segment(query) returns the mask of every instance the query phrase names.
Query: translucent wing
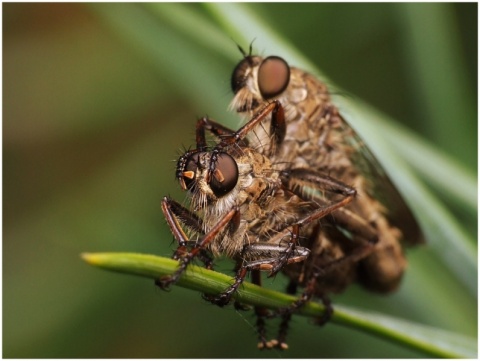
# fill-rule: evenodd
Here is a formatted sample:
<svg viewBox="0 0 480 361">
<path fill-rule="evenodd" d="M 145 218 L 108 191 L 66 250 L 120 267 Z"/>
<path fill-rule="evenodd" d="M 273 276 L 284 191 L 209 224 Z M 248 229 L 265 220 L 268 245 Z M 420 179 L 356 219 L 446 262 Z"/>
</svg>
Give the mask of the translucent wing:
<svg viewBox="0 0 480 361">
<path fill-rule="evenodd" d="M 420 228 L 413 214 L 401 195 L 388 176 L 376 158 L 360 137 L 351 128 L 349 132 L 350 136 L 344 140 L 355 150 L 352 154 L 352 162 L 368 183 L 367 184 L 366 190 L 370 195 L 378 200 L 386 207 L 387 211 L 386 215 L 391 224 L 402 230 L 406 244 L 413 245 L 425 242 Z"/>
</svg>

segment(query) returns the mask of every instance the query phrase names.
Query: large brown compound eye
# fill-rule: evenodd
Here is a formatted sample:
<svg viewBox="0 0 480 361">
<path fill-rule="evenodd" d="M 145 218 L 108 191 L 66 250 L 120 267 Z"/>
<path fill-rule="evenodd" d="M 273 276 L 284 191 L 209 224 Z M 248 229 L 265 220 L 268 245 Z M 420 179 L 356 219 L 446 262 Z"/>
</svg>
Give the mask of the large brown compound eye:
<svg viewBox="0 0 480 361">
<path fill-rule="evenodd" d="M 236 186 L 238 179 L 238 169 L 237 164 L 233 158 L 226 153 L 219 153 L 217 157 L 214 170 L 210 179 L 209 185 L 216 197 L 221 197 L 228 193 Z"/>
<path fill-rule="evenodd" d="M 258 70 L 258 86 L 261 94 L 264 99 L 269 99 L 278 95 L 286 89 L 289 83 L 290 77 L 290 69 L 285 60 L 277 56 L 271 56 L 264 59 Z"/>
<path fill-rule="evenodd" d="M 234 94 L 236 94 L 239 90 L 245 86 L 246 76 L 247 69 L 250 67 L 252 62 L 251 57 L 246 57 L 239 63 L 238 63 L 234 70 L 232 74 L 231 81 L 231 87 Z"/>
</svg>

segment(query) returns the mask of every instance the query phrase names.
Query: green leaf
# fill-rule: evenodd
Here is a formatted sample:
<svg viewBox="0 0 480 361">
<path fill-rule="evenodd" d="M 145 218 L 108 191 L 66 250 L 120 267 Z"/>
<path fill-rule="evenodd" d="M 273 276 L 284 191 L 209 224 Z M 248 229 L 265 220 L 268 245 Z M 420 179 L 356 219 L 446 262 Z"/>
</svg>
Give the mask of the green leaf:
<svg viewBox="0 0 480 361">
<path fill-rule="evenodd" d="M 412 349 L 421 351 L 431 356 L 437 357 L 460 358 L 476 358 L 476 340 L 468 337 L 421 325 L 368 311 L 362 311 L 337 305 L 331 322 L 370 333 L 403 345 Z M 178 262 L 170 259 L 151 255 L 124 253 L 83 253 L 82 258 L 89 264 L 112 271 L 136 275 L 156 279 L 162 276 L 172 274 L 176 269 Z M 178 281 L 178 286 L 209 294 L 218 294 L 227 288 L 231 283 L 231 276 L 212 271 L 196 266 L 190 265 Z M 233 297 L 244 304 L 262 306 L 272 309 L 289 306 L 296 298 L 282 293 L 264 288 L 245 281 Z M 323 306 L 313 302 L 309 302 L 297 312 L 298 314 L 309 317 L 317 317 L 322 315 Z"/>
</svg>

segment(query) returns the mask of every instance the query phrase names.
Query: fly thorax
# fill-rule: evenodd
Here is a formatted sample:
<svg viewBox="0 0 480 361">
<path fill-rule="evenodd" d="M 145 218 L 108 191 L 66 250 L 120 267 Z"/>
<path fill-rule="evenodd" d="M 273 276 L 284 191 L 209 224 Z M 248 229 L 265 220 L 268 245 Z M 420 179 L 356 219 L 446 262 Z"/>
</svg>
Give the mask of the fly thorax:
<svg viewBox="0 0 480 361">
<path fill-rule="evenodd" d="M 287 98 L 285 103 L 292 104 L 296 105 L 306 100 L 308 96 L 308 91 L 302 76 L 303 72 L 293 67 L 291 69 L 291 77 L 289 87 L 287 88 L 286 97 Z"/>
</svg>

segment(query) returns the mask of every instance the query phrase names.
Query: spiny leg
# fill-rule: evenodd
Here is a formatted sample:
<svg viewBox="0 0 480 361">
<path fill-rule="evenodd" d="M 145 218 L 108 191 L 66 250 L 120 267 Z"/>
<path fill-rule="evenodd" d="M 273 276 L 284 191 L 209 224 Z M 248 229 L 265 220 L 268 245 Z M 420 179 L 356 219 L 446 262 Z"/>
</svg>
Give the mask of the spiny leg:
<svg viewBox="0 0 480 361">
<path fill-rule="evenodd" d="M 267 342 L 266 333 L 265 320 L 269 314 L 269 311 L 264 307 L 258 306 L 254 307 L 256 318 L 256 325 L 259 341 L 257 345 L 258 349 L 271 348 L 271 343 Z M 255 285 L 261 286 L 261 274 L 259 270 L 252 270 L 251 275 L 252 283 L 257 284 Z"/>
<path fill-rule="evenodd" d="M 240 267 L 237 271 L 235 276 L 234 281 L 225 291 L 216 296 L 209 296 L 208 299 L 212 303 L 222 307 L 229 303 L 233 295 L 241 284 L 242 284 L 248 272 L 248 269 L 244 267 Z"/>
<path fill-rule="evenodd" d="M 319 296 L 324 306 L 324 313 L 316 320 L 316 324 L 322 325 L 329 321 L 333 313 L 333 308 L 330 299 L 325 295 L 319 295 L 315 293 L 315 289 L 318 282 L 319 275 L 314 273 L 310 278 L 307 283 L 300 297 L 288 307 L 284 308 L 278 310 L 278 313 L 282 316 L 283 320 L 282 325 L 285 324 L 284 327 L 288 327 L 287 326 L 292 314 L 297 310 L 305 305 L 309 301 L 312 299 L 313 295 Z M 282 328 L 280 328 L 279 334 L 279 338 L 281 337 L 280 335 L 285 334 L 286 336 L 286 331 L 282 333 Z"/>
<path fill-rule="evenodd" d="M 203 117 L 197 121 L 196 130 L 196 149 L 188 151 L 179 159 L 178 163 L 184 166 L 177 166 L 177 176 L 183 189 L 187 190 L 188 188 L 183 177 L 190 179 L 195 175 L 190 170 L 185 171 L 185 165 L 192 160 L 194 155 L 203 152 L 207 151 L 207 146 L 205 129 L 221 140 L 211 151 L 211 159 L 207 178 L 211 178 L 215 173 L 219 156 L 225 149 L 236 145 L 241 148 L 247 146 L 248 142 L 245 136 L 250 132 L 270 114 L 272 114 L 271 129 L 275 146 L 282 144 L 286 131 L 286 126 L 283 107 L 279 101 L 275 100 L 267 105 L 256 114 L 254 115 L 252 119 L 239 129 L 234 131 L 215 122 L 207 117 Z M 234 152 L 237 148 L 231 148 Z"/>
<path fill-rule="evenodd" d="M 270 270 L 270 276 L 276 273 L 288 264 L 304 261 L 308 256 L 310 252 L 307 248 L 297 246 L 300 226 L 304 224 L 308 224 L 329 214 L 335 210 L 348 204 L 356 194 L 355 190 L 339 182 L 327 177 L 326 180 L 329 185 L 335 184 L 340 187 L 334 189 L 339 193 L 343 193 L 345 197 L 339 201 L 324 207 L 320 207 L 293 225 L 286 228 L 267 243 L 256 243 L 245 246 L 242 252 L 242 258 L 247 261 L 236 271 L 235 282 L 224 292 L 215 298 L 209 299 L 214 303 L 222 306 L 228 303 L 235 292 L 243 281 L 246 275 L 248 270 Z M 298 306 L 294 305 L 285 312 L 282 322 L 281 329 L 278 344 L 266 343 L 265 346 L 270 347 L 275 346 L 284 349 L 288 347 L 285 342 L 287 328 L 292 312 L 303 305 L 311 296 L 314 292 L 309 290 L 305 295 L 305 300 L 301 299 L 296 302 Z M 279 240 L 288 236 L 290 240 L 286 246 L 279 246 Z M 258 322 L 261 328 L 264 322 L 261 318 Z M 316 279 L 312 279 L 312 288 L 314 289 Z"/>
<path fill-rule="evenodd" d="M 279 148 L 285 137 L 286 133 L 286 124 L 284 110 L 279 102 L 272 111 L 271 121 L 270 128 L 270 133 L 273 138 L 272 147 L 270 151 L 274 155 Z"/>
<path fill-rule="evenodd" d="M 162 202 L 162 211 L 163 211 L 168 224 L 179 246 L 172 256 L 172 259 L 178 260 L 187 250 L 187 246 L 194 246 L 197 241 L 188 240 L 179 222 L 180 219 L 184 226 L 199 234 L 203 234 L 203 220 L 194 213 L 187 209 L 177 202 L 165 196 Z M 213 269 L 213 260 L 210 254 L 204 249 L 202 249 L 198 256 L 204 264 L 207 269 Z"/>
<path fill-rule="evenodd" d="M 369 242 L 363 239 L 357 239 L 359 246 L 355 248 L 347 255 L 323 265 L 322 267 L 314 266 L 311 274 L 305 285 L 304 290 L 297 300 L 288 307 L 280 309 L 276 312 L 283 316 L 284 322 L 288 321 L 291 315 L 309 301 L 310 301 L 314 295 L 320 298 L 325 309 L 323 314 L 314 322 L 319 325 L 323 325 L 329 321 L 334 311 L 330 300 L 326 294 L 319 294 L 316 290 L 317 285 L 321 279 L 329 273 L 347 263 L 355 263 L 369 255 L 373 250 L 375 243 Z M 314 259 L 309 262 L 315 263 Z"/>
<path fill-rule="evenodd" d="M 337 180 L 329 176 L 307 169 L 300 168 L 282 172 L 282 183 L 285 190 L 298 196 L 305 199 L 304 188 L 310 187 L 319 191 L 327 193 L 340 194 L 341 199 L 328 202 L 324 200 L 317 203 L 318 207 L 310 212 L 307 216 L 286 228 L 280 235 L 285 235 L 290 232 L 290 240 L 285 250 L 285 254 L 278 258 L 277 262 L 274 264 L 269 277 L 273 276 L 281 270 L 287 263 L 298 244 L 300 228 L 303 225 L 307 225 L 326 216 L 352 202 L 356 195 L 356 190 Z"/>
<path fill-rule="evenodd" d="M 271 243 L 259 242 L 244 246 L 241 257 L 242 263 L 237 264 L 237 270 L 234 283 L 229 288 L 218 296 L 212 296 L 206 295 L 203 297 L 211 302 L 220 306 L 227 304 L 243 281 L 248 271 L 251 271 L 253 284 L 261 285 L 261 280 L 260 271 L 271 270 L 278 262 L 279 257 L 287 253 L 285 250 L 287 246 L 281 246 L 276 242 Z M 257 317 L 256 325 L 259 337 L 258 349 L 277 347 L 283 349 L 288 347 L 285 342 L 286 332 L 287 327 L 290 316 L 285 317 L 283 329 L 285 330 L 284 335 L 278 338 L 281 342 L 274 340 L 270 341 L 266 341 L 265 319 L 270 316 L 269 311 L 263 307 L 255 306 L 255 313 Z M 304 261 L 311 252 L 305 247 L 296 246 L 285 263 L 290 264 Z"/>
<path fill-rule="evenodd" d="M 284 350 L 288 349 L 288 345 L 286 341 L 289 325 L 293 312 L 300 308 L 312 298 L 316 281 L 314 278 L 307 286 L 300 298 L 295 301 L 292 305 L 287 308 L 282 309 L 278 311 L 281 317 L 281 321 L 278 333 L 277 338 L 270 341 L 271 347 L 275 347 Z M 321 317 L 314 322 L 319 325 L 322 325 L 329 321 L 333 313 L 333 309 L 330 300 L 327 296 L 323 295 L 320 297 L 325 308 L 325 310 Z M 296 281 L 291 281 L 287 289 L 287 293 L 292 295 L 296 294 L 296 290 L 298 285 Z"/>
<path fill-rule="evenodd" d="M 186 246 L 188 241 L 188 238 L 180 224 L 180 221 L 188 228 L 198 233 L 202 233 L 203 220 L 189 210 L 184 207 L 174 200 L 166 197 L 162 201 L 162 210 L 168 225 L 169 225 L 171 231 L 178 243 L 178 247 L 173 256 L 171 257 L 174 259 L 179 259 L 187 250 Z"/>
<path fill-rule="evenodd" d="M 329 298 L 327 295 L 318 293 L 316 288 L 320 280 L 329 273 L 347 263 L 355 263 L 369 255 L 373 250 L 375 242 L 370 242 L 367 240 L 357 237 L 356 242 L 358 242 L 359 246 L 355 248 L 347 255 L 323 265 L 322 267 L 314 266 L 311 275 L 307 281 L 303 291 L 299 298 L 288 307 L 280 309 L 276 312 L 282 316 L 285 322 L 287 322 L 291 314 L 296 311 L 315 296 L 320 298 L 324 307 L 324 314 L 315 320 L 316 325 L 323 325 L 329 321 L 334 311 Z M 314 259 L 309 262 L 315 263 Z"/>
<path fill-rule="evenodd" d="M 284 350 L 288 349 L 288 345 L 286 341 L 290 321 L 292 316 L 292 312 L 281 313 L 281 321 L 276 339 L 270 340 L 270 344 L 274 347 Z M 297 291 L 298 283 L 292 279 L 286 289 L 287 294 L 295 295 Z"/>
<path fill-rule="evenodd" d="M 235 144 L 245 146 L 249 144 L 245 137 L 250 132 L 270 114 L 272 114 L 271 131 L 275 142 L 278 146 L 283 141 L 286 131 L 286 125 L 283 107 L 280 102 L 276 100 L 263 108 L 249 120 L 246 124 L 236 131 L 222 125 L 207 117 L 203 117 L 198 120 L 196 126 L 196 141 L 197 149 L 190 152 L 204 151 L 207 147 L 205 130 L 207 130 L 222 141 L 215 147 L 221 149 Z"/>
<path fill-rule="evenodd" d="M 269 277 L 271 277 L 277 273 L 287 264 L 293 253 L 296 245 L 298 245 L 299 234 L 300 228 L 299 224 L 293 224 L 290 233 L 289 241 L 284 251 L 280 256 L 275 262 L 271 271 Z"/>
<path fill-rule="evenodd" d="M 305 196 L 304 187 L 310 187 L 324 193 L 328 192 L 342 195 L 341 199 L 328 205 L 325 197 L 313 197 L 315 202 L 319 207 L 301 220 L 292 226 L 292 240 L 298 239 L 299 227 L 308 224 L 325 216 L 334 217 L 332 212 L 337 211 L 342 214 L 341 218 L 347 225 L 352 224 L 351 232 L 367 237 L 367 241 L 359 242 L 363 245 L 355 252 L 328 265 L 324 269 L 315 271 L 307 282 L 302 295 L 291 305 L 278 311 L 282 319 L 276 344 L 280 349 L 286 346 L 285 341 L 289 322 L 293 313 L 311 299 L 314 294 L 319 277 L 331 271 L 344 262 L 349 262 L 364 257 L 370 252 L 377 238 L 375 231 L 366 221 L 353 215 L 347 211 L 343 212 L 343 207 L 352 201 L 356 195 L 356 190 L 328 176 L 306 169 L 294 169 L 283 173 L 283 181 L 288 190 L 302 198 L 312 200 Z M 325 294 L 320 296 L 325 308 L 324 314 L 316 323 L 323 324 L 329 320 L 333 312 L 330 300 Z M 273 268 L 272 273 L 277 272 L 284 267 L 283 258 L 279 258 L 278 264 Z M 296 286 L 296 281 L 290 285 L 289 291 L 295 294 Z M 295 242 L 292 243 L 288 249 L 294 249 Z"/>
<path fill-rule="evenodd" d="M 232 219 L 234 219 L 239 211 L 236 207 L 226 213 L 214 227 L 197 241 L 189 251 L 187 250 L 186 245 L 187 240 L 185 234 L 180 225 L 178 216 L 174 213 L 173 208 L 167 205 L 163 208 L 168 223 L 172 230 L 172 232 L 179 243 L 179 246 L 174 254 L 174 258 L 179 260 L 179 266 L 174 274 L 163 277 L 155 283 L 162 288 L 168 288 L 171 284 L 176 283 L 182 274 L 193 259 L 199 255 L 204 255 L 205 248 L 215 237 L 227 227 Z M 189 211 L 182 207 L 185 212 L 189 212 Z M 195 215 L 192 212 L 191 215 Z M 183 222 L 186 219 L 182 219 Z"/>
<path fill-rule="evenodd" d="M 271 243 L 259 242 L 245 245 L 240 256 L 241 262 L 237 267 L 234 283 L 223 292 L 216 296 L 209 296 L 207 299 L 213 303 L 222 306 L 226 305 L 230 300 L 240 285 L 241 285 L 249 271 L 259 271 L 272 270 L 278 262 L 278 259 L 284 255 L 287 246 L 281 246 L 273 242 Z M 310 253 L 309 250 L 303 247 L 297 247 L 289 254 L 289 258 L 285 262 L 288 264 L 300 262 L 306 259 Z"/>
<path fill-rule="evenodd" d="M 315 323 L 320 326 L 322 326 L 326 324 L 331 318 L 334 312 L 334 310 L 329 297 L 325 295 L 321 295 L 320 298 L 324 307 L 324 313 L 320 317 L 315 320 Z"/>
<path fill-rule="evenodd" d="M 275 315 L 280 315 L 281 321 L 277 337 L 277 339 L 271 341 L 277 348 L 284 349 L 288 348 L 288 343 L 287 345 L 286 340 L 289 324 L 293 313 L 311 299 L 315 292 L 315 287 L 318 280 L 313 276 L 307 283 L 301 296 L 293 303 L 289 307 L 278 309 Z M 303 271 L 297 279 L 292 279 L 287 286 L 286 292 L 291 295 L 296 295 L 298 286 L 304 275 Z M 321 299 L 325 307 L 325 311 L 321 318 L 325 323 L 329 319 L 333 311 L 330 302 L 328 302 L 328 308 L 326 303 L 327 297 Z M 317 232 L 313 232 L 311 237 L 315 238 Z M 320 227 L 317 224 L 317 229 Z M 311 243 L 311 241 L 307 243 Z"/>
<path fill-rule="evenodd" d="M 272 122 L 271 129 L 273 132 L 275 141 L 279 144 L 282 142 L 286 131 L 286 126 L 282 104 L 277 100 L 276 100 L 268 104 L 251 118 L 246 124 L 236 131 L 229 135 L 222 136 L 221 142 L 215 147 L 220 149 L 235 144 L 244 139 L 249 132 L 250 132 L 272 112 Z"/>
<path fill-rule="evenodd" d="M 222 138 L 230 136 L 235 133 L 235 131 L 218 123 L 211 119 L 207 117 L 203 117 L 198 120 L 196 126 L 196 135 L 197 151 L 204 151 L 207 147 L 206 141 L 205 130 L 207 130 L 211 133 L 218 138 Z M 243 138 L 244 143 L 239 144 L 243 146 L 248 146 L 248 142 Z"/>
<path fill-rule="evenodd" d="M 361 245 L 351 253 L 340 260 L 333 262 L 328 268 L 337 267 L 335 263 L 351 262 L 359 260 L 365 257 L 373 251 L 373 247 L 378 241 L 378 233 L 376 229 L 369 224 L 366 220 L 351 212 L 342 208 L 354 200 L 357 194 L 355 189 L 329 176 L 308 169 L 300 168 L 294 169 L 282 172 L 282 182 L 285 190 L 307 201 L 311 201 L 318 205 L 318 208 L 313 210 L 305 217 L 292 226 L 290 242 L 287 252 L 293 251 L 298 241 L 299 228 L 323 217 L 327 217 L 346 230 L 352 233 L 354 241 Z M 279 258 L 277 263 L 272 270 L 270 276 L 274 275 L 285 266 L 285 261 L 289 258 L 288 254 Z M 327 194 L 338 194 L 341 198 L 335 201 L 329 200 L 325 195 Z M 288 228 L 282 232 L 289 232 Z"/>
<path fill-rule="evenodd" d="M 275 100 L 267 105 L 256 114 L 246 124 L 236 131 L 231 133 L 227 133 L 227 129 L 214 122 L 210 121 L 206 118 L 202 118 L 197 125 L 197 145 L 200 145 L 200 150 L 204 150 L 206 146 L 204 133 L 204 129 L 208 129 L 214 134 L 219 135 L 220 141 L 211 152 L 211 158 L 209 172 L 209 177 L 213 177 L 219 155 L 224 149 L 236 145 L 242 145 L 246 144 L 246 135 L 250 132 L 270 114 L 272 113 L 272 120 L 271 129 L 274 133 L 274 141 L 279 145 L 283 141 L 286 130 L 283 107 L 279 101 Z M 214 126 L 214 130 L 208 128 L 209 124 Z M 190 156 L 188 154 L 183 157 Z"/>
</svg>

